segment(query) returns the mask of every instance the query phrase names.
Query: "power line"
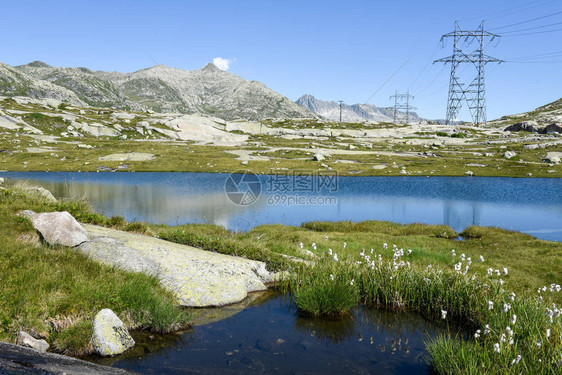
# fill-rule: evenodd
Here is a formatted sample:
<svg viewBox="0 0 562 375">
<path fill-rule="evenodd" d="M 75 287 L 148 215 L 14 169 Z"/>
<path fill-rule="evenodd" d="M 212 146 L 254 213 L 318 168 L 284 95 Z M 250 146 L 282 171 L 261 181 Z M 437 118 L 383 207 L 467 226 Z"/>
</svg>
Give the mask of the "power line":
<svg viewBox="0 0 562 375">
<path fill-rule="evenodd" d="M 490 29 L 491 30 L 496 30 L 506 28 L 523 24 L 536 21 L 542 19 L 543 19 L 554 16 L 555 15 L 562 14 L 562 10 L 558 12 L 552 13 L 547 15 L 535 18 L 532 19 L 519 22 L 503 26 Z"/>
<path fill-rule="evenodd" d="M 364 103 L 365 104 L 366 104 L 383 88 L 397 73 L 401 71 L 404 66 L 412 59 L 414 55 L 411 55 L 392 75 L 369 97 Z"/>
<path fill-rule="evenodd" d="M 418 75 L 411 84 L 408 90 L 412 90 L 412 89 L 418 81 L 419 79 L 422 75 L 427 69 L 431 64 L 432 60 L 440 46 L 440 43 L 438 43 L 436 47 L 432 53 L 427 61 L 427 62 Z"/>
<path fill-rule="evenodd" d="M 524 31 L 533 30 L 546 27 L 549 27 L 562 24 L 562 22 L 556 22 L 558 23 L 553 23 L 551 24 L 538 26 L 524 29 L 515 30 L 503 32 L 502 35 L 505 34 L 520 32 Z"/>
<path fill-rule="evenodd" d="M 506 37 L 522 36 L 531 35 L 542 34 L 546 33 L 562 31 L 562 28 L 558 29 L 550 30 L 536 32 L 524 33 L 518 34 L 506 35 Z"/>
<path fill-rule="evenodd" d="M 462 21 L 476 19 L 483 19 L 486 21 L 493 19 L 504 17 L 526 11 L 526 10 L 542 6 L 557 0 L 538 0 L 526 4 L 522 4 L 517 6 L 505 9 L 500 11 L 489 13 L 487 15 L 483 15 L 466 18 L 457 21 Z"/>
</svg>

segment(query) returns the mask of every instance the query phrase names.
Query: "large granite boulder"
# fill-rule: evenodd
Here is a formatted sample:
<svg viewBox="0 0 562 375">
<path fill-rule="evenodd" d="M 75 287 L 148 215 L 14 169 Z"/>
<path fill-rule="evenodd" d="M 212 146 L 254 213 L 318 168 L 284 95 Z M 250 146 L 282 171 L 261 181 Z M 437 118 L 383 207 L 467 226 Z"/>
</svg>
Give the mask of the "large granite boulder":
<svg viewBox="0 0 562 375">
<path fill-rule="evenodd" d="M 506 159 L 510 159 L 516 156 L 518 154 L 514 151 L 506 151 L 503 155 Z"/>
<path fill-rule="evenodd" d="M 135 345 L 135 342 L 125 327 L 123 323 L 111 309 L 103 309 L 95 316 L 93 324 L 94 334 L 93 332 L 92 342 L 96 353 L 102 356 L 111 356 L 120 354 L 131 348 Z"/>
<path fill-rule="evenodd" d="M 538 123 L 535 121 L 523 121 L 509 126 L 504 129 L 504 131 L 512 131 L 510 132 L 520 131 L 537 132 Z"/>
<path fill-rule="evenodd" d="M 198 307 L 222 306 L 242 301 L 250 292 L 266 290 L 266 283 L 274 281 L 276 276 L 268 272 L 263 262 L 211 252 L 142 235 L 85 224 L 84 227 L 88 233 L 89 240 L 76 248 L 96 261 L 130 271 L 140 272 L 156 276 L 164 287 L 173 292 L 179 303 L 184 306 Z"/>
<path fill-rule="evenodd" d="M 552 124 L 548 125 L 539 131 L 542 134 L 547 134 L 558 133 L 562 134 L 562 126 L 560 126 L 556 124 Z"/>
<path fill-rule="evenodd" d="M 33 216 L 31 220 L 36 230 L 40 232 L 46 242 L 52 245 L 62 245 L 72 247 L 79 245 L 88 240 L 86 231 L 84 229 L 67 211 L 61 212 L 39 213 Z"/>
</svg>

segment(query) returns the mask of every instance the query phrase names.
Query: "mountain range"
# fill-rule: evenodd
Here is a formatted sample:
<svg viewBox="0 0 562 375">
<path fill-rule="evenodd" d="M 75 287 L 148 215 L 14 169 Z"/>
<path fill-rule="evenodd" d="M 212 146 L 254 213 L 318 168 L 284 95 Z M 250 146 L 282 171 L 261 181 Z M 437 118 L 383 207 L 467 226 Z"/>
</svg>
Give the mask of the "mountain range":
<svg viewBox="0 0 562 375">
<path fill-rule="evenodd" d="M 14 67 L 0 63 L 0 96 L 28 96 L 32 98 L 52 98 L 78 105 L 86 105 L 100 107 L 111 107 L 128 110 L 182 113 L 195 113 L 211 115 L 227 120 L 239 119 L 258 120 L 269 118 L 311 118 L 317 116 L 284 96 L 268 88 L 260 82 L 246 80 L 232 73 L 222 70 L 210 63 L 200 70 L 187 71 L 162 65 L 158 65 L 131 73 L 95 71 L 81 67 L 75 68 L 53 67 L 39 60 L 28 64 Z"/>
<path fill-rule="evenodd" d="M 366 104 L 354 104 L 352 105 L 342 104 L 342 122 L 361 122 L 366 121 L 393 122 L 394 111 L 394 107 L 378 107 L 374 105 Z M 334 101 L 325 101 L 318 99 L 311 95 L 305 94 L 296 101 L 300 106 L 320 116 L 333 121 L 339 121 L 340 112 L 340 108 L 338 103 Z M 418 122 L 423 121 L 415 112 L 410 112 L 410 122 Z M 399 115 L 403 116 L 405 113 L 398 111 Z"/>
</svg>

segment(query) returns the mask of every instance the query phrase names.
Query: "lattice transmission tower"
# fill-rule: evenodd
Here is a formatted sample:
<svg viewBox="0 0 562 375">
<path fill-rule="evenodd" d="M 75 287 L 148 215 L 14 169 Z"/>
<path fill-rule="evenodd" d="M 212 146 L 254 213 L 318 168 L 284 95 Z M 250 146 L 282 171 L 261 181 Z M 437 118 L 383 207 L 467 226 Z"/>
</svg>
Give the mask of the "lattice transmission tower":
<svg viewBox="0 0 562 375">
<path fill-rule="evenodd" d="M 484 54 L 484 45 L 487 38 L 491 41 L 500 35 L 489 33 L 484 30 L 484 22 L 482 22 L 477 30 L 467 31 L 461 29 L 457 22 L 455 22 L 454 31 L 441 37 L 442 43 L 445 38 L 453 38 L 453 55 L 433 61 L 435 62 L 451 63 L 451 70 L 448 97 L 446 123 L 450 124 L 455 121 L 462 106 L 462 101 L 466 100 L 474 124 L 486 124 L 486 101 L 485 78 L 485 65 L 490 62 L 495 62 L 500 63 L 504 61 Z M 459 64 L 468 63 L 473 65 L 476 70 L 476 76 L 468 86 L 461 82 L 458 73 Z M 477 42 L 476 48 L 471 51 L 466 51 L 473 42 Z M 461 45 L 464 44 L 464 50 Z"/>
<path fill-rule="evenodd" d="M 394 123 L 399 123 L 403 122 L 408 124 L 410 119 L 410 112 L 417 108 L 410 106 L 410 99 L 414 99 L 414 96 L 410 95 L 408 90 L 406 93 L 400 93 L 399 94 L 397 90 L 394 95 L 390 96 L 390 99 L 394 98 L 394 108 L 393 117 Z"/>
</svg>

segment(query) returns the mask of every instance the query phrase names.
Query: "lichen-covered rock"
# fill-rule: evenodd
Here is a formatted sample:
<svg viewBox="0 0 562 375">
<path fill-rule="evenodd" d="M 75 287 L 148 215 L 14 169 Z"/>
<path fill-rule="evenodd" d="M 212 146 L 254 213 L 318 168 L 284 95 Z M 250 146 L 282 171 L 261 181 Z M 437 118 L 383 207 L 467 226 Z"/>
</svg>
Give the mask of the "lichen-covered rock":
<svg viewBox="0 0 562 375">
<path fill-rule="evenodd" d="M 503 155 L 506 159 L 510 159 L 516 156 L 517 154 L 516 152 L 512 151 L 506 151 Z"/>
<path fill-rule="evenodd" d="M 123 323 L 111 309 L 103 309 L 95 316 L 93 324 L 94 334 L 93 332 L 92 342 L 96 353 L 102 356 L 111 356 L 120 354 L 131 348 L 135 345 L 135 342 L 125 327 Z"/>
<path fill-rule="evenodd" d="M 88 240 L 86 231 L 84 229 L 68 212 L 64 211 L 65 212 L 59 212 L 41 213 L 37 214 L 32 217 L 32 222 L 35 229 L 39 231 L 47 243 L 54 245 L 60 244 L 61 245 L 73 247 L 85 242 Z"/>
<path fill-rule="evenodd" d="M 36 339 L 27 333 L 23 331 L 19 331 L 16 341 L 17 345 L 31 348 L 43 353 L 47 351 L 49 347 L 49 345 L 45 340 L 41 339 Z"/>
<path fill-rule="evenodd" d="M 76 248 L 96 261 L 130 271 L 146 273 L 158 277 L 164 287 L 174 293 L 180 305 L 192 307 L 222 306 L 238 302 L 246 298 L 249 292 L 267 290 L 265 283 L 274 281 L 275 276 L 268 272 L 263 262 L 207 251 L 184 245 L 169 242 L 156 238 L 85 224 L 89 240 Z"/>
<path fill-rule="evenodd" d="M 42 198 L 46 200 L 51 203 L 55 203 L 58 201 L 57 200 L 50 191 L 42 187 L 37 187 L 33 186 L 35 187 L 30 187 L 25 189 L 27 193 L 29 193 Z"/>
</svg>

